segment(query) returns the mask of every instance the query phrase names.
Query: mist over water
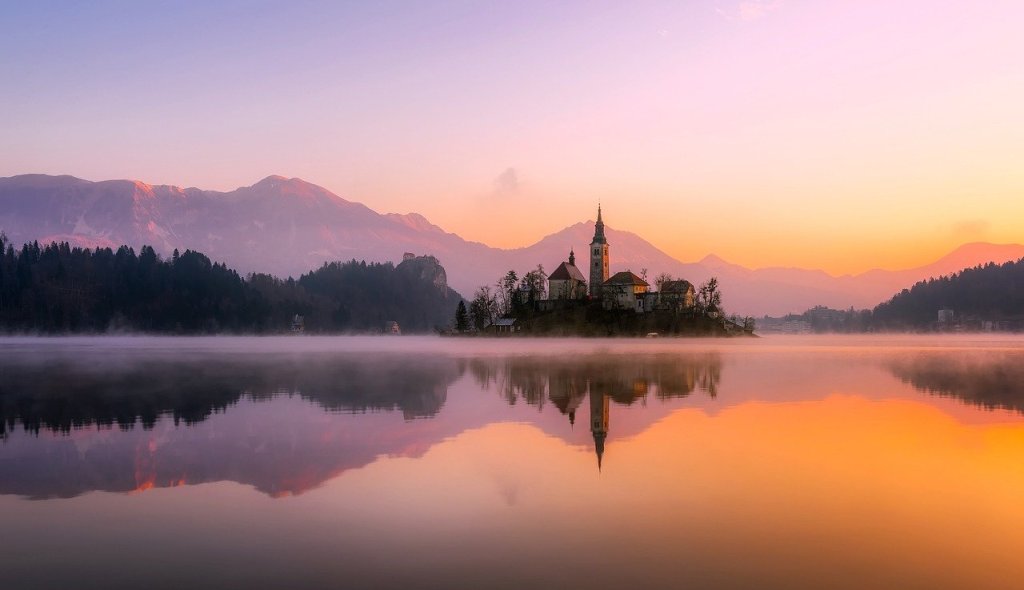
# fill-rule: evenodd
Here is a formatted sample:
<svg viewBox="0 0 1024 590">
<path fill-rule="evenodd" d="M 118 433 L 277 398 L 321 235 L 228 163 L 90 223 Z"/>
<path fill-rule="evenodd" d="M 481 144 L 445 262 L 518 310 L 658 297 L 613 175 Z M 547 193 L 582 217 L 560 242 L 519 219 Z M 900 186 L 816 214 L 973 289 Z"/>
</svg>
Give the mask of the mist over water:
<svg viewBox="0 0 1024 590">
<path fill-rule="evenodd" d="M 204 338 L 146 337 L 0 338 L 0 512 L 7 533 L 0 540 L 0 566 L 15 587 L 383 587 L 617 587 L 624 584 L 660 587 L 1007 587 L 1024 569 L 1015 556 L 1022 546 L 1024 471 L 1024 338 L 971 336 L 818 336 L 715 340 L 468 339 L 425 337 L 356 337 Z M 68 559 L 44 568 L 56 552 Z"/>
</svg>

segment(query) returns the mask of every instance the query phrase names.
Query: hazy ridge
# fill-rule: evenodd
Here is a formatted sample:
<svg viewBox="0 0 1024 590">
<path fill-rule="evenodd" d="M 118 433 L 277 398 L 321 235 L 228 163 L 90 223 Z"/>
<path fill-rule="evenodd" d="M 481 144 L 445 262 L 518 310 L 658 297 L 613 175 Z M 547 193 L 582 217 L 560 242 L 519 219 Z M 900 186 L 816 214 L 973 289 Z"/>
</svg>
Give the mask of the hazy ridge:
<svg viewBox="0 0 1024 590">
<path fill-rule="evenodd" d="M 502 249 L 468 241 L 433 224 L 421 214 L 381 214 L 360 203 L 348 201 L 323 188 L 299 179 L 270 176 L 253 185 L 226 192 L 150 184 L 131 180 L 88 181 L 68 176 L 24 175 L 0 179 L 0 227 L 14 243 L 63 241 L 82 246 L 152 245 L 163 256 L 185 249 L 196 249 L 242 272 L 268 272 L 282 277 L 297 276 L 332 260 L 400 261 L 404 252 L 436 256 L 447 271 L 450 285 L 467 298 L 479 285 L 492 283 L 509 268 L 521 273 L 542 264 L 550 271 L 567 258 L 569 249 L 575 247 L 582 258 L 593 233 L 593 221 L 579 222 L 523 248 Z M 608 227 L 606 231 L 611 248 L 612 271 L 648 269 L 650 278 L 664 271 L 698 284 L 713 275 L 719 278 L 727 311 L 748 315 L 779 315 L 821 305 L 837 308 L 872 307 L 920 280 L 988 262 L 1003 262 L 1024 257 L 1024 245 L 1014 244 L 967 243 L 930 265 L 898 271 L 874 270 L 856 275 L 834 276 L 819 270 L 780 267 L 749 269 L 711 255 L 690 263 L 677 260 L 636 234 Z"/>
</svg>

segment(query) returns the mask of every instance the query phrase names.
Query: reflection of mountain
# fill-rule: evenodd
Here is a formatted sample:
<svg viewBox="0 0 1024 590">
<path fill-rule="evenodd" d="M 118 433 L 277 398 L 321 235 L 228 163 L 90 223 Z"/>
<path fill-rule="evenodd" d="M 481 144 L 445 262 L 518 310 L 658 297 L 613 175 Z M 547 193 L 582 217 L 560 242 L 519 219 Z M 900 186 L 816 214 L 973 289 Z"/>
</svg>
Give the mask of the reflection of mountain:
<svg viewBox="0 0 1024 590">
<path fill-rule="evenodd" d="M 890 368 L 895 376 L 918 389 L 931 394 L 955 398 L 970 404 L 990 409 L 1000 408 L 1024 413 L 1024 360 L 1018 355 L 1004 355 L 992 354 L 982 358 L 947 355 L 914 356 L 891 363 Z"/>
<path fill-rule="evenodd" d="M 447 398 L 448 387 L 463 371 L 453 358 L 420 356 L 310 355 L 300 357 L 256 355 L 219 355 L 201 360 L 175 361 L 148 358 L 124 364 L 66 360 L 56 363 L 0 362 L 0 418 L 4 441 L 0 451 L 0 492 L 37 498 L 70 497 L 92 490 L 120 492 L 226 480 L 249 484 L 270 495 L 296 494 L 316 486 L 347 469 L 364 466 L 383 453 L 415 452 L 431 427 L 396 428 L 387 413 L 399 409 L 406 420 L 437 415 Z M 36 436 L 12 436 L 17 424 Z M 357 414 L 345 422 L 331 415 L 338 412 Z"/>
<path fill-rule="evenodd" d="M 0 445 L 0 494 L 15 494 L 36 499 L 77 496 L 91 491 L 128 492 L 185 485 L 230 481 L 250 486 L 272 497 L 296 495 L 314 488 L 348 470 L 361 468 L 383 455 L 419 456 L 428 446 L 450 433 L 438 433 L 430 420 L 402 421 L 400 416 L 384 412 L 355 415 L 335 415 L 296 397 L 278 397 L 260 404 L 247 399 L 205 421 L 185 427 L 163 419 L 150 429 L 84 429 L 65 435 L 43 432 L 36 436 L 11 436 Z"/>
<path fill-rule="evenodd" d="M 490 358 L 411 354 L 210 354 L 205 356 L 148 354 L 105 363 L 94 353 L 77 357 L 57 356 L 52 360 L 8 356 L 0 362 L 0 421 L 4 432 L 0 446 L 0 494 L 17 494 L 32 498 L 71 497 L 90 491 L 124 492 L 228 480 L 246 484 L 272 496 L 303 493 L 348 470 L 365 466 L 383 455 L 416 456 L 443 439 L 491 422 L 520 404 L 542 410 L 550 402 L 558 412 L 534 413 L 531 422 L 582 445 L 584 433 L 592 435 L 600 458 L 609 429 L 609 405 L 647 405 L 649 399 L 666 400 L 682 398 L 699 389 L 714 396 L 722 366 L 716 354 Z M 448 400 L 448 389 L 467 369 L 483 388 L 497 388 L 504 402 L 489 396 L 469 396 L 451 416 L 439 411 Z M 576 412 L 588 396 L 601 408 L 599 430 L 572 430 Z M 631 418 L 633 426 L 618 423 L 618 436 L 664 414 L 667 408 Z"/>
<path fill-rule="evenodd" d="M 526 423 L 577 448 L 591 448 L 602 456 L 605 469 L 615 466 L 616 441 L 634 436 L 683 405 L 711 414 L 743 402 L 820 399 L 836 392 L 870 398 L 918 394 L 893 382 L 890 373 L 920 389 L 987 407 L 1009 408 L 1024 413 L 1024 367 L 1020 354 L 918 353 L 887 356 L 885 361 L 835 354 L 761 354 L 632 350 L 620 353 L 575 352 L 561 343 L 531 343 L 527 354 L 506 357 L 472 353 L 478 343 L 458 341 L 445 355 L 413 351 L 436 342 L 416 339 L 343 339 L 347 350 L 331 352 L 338 340 L 294 339 L 226 339 L 179 345 L 180 339 L 139 339 L 141 352 L 132 352 L 136 339 L 114 345 L 88 338 L 50 350 L 48 344 L 20 353 L 0 347 L 0 421 L 5 433 L 0 442 L 0 493 L 38 498 L 70 497 L 94 490 L 118 492 L 220 481 L 239 482 L 272 496 L 301 494 L 349 470 L 361 468 L 385 456 L 415 457 L 444 440 L 497 421 L 510 420 Z M 722 381 L 726 357 L 730 360 L 727 387 Z"/>
</svg>

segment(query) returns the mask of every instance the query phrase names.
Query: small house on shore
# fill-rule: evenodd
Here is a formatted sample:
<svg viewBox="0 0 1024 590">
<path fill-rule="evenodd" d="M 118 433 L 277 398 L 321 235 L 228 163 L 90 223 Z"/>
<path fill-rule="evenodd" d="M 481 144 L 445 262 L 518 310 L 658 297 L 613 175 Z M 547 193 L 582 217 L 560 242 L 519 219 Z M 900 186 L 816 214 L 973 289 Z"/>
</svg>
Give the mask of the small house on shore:
<svg viewBox="0 0 1024 590">
<path fill-rule="evenodd" d="M 499 318 L 486 327 L 486 331 L 493 334 L 511 334 L 519 331 L 519 326 L 516 325 L 516 318 Z"/>
</svg>

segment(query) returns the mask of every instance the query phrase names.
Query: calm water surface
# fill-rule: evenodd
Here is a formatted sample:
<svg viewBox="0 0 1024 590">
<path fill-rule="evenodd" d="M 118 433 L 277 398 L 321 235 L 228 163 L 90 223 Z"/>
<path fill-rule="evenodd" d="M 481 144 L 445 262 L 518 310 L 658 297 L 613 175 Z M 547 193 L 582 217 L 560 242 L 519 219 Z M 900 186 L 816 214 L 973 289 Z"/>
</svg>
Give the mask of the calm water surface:
<svg viewBox="0 0 1024 590">
<path fill-rule="evenodd" d="M 14 588 L 1020 588 L 1024 570 L 1024 338 L 766 338 L 755 340 L 445 340 L 434 338 L 296 338 L 116 338 L 0 339 L 0 588 Z"/>
</svg>

